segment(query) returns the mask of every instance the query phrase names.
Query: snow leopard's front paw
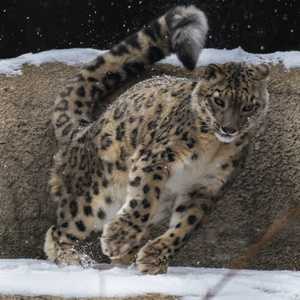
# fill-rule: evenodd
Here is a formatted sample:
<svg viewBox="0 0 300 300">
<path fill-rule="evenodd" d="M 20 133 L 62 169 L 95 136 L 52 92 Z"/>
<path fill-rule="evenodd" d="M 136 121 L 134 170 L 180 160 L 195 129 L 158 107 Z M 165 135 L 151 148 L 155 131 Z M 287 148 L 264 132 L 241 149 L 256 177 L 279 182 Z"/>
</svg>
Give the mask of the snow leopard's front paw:
<svg viewBox="0 0 300 300">
<path fill-rule="evenodd" d="M 169 261 L 169 257 L 168 248 L 162 243 L 161 239 L 157 239 L 147 244 L 140 250 L 138 254 L 137 261 L 138 268 L 142 274 L 163 274 L 167 272 Z"/>
<path fill-rule="evenodd" d="M 116 264 L 127 265 L 135 265 L 136 261 L 137 254 L 140 248 L 139 247 L 135 247 L 131 249 L 126 255 L 121 258 L 117 259 L 111 259 L 112 263 Z"/>
<path fill-rule="evenodd" d="M 103 234 L 101 238 L 101 242 L 102 248 L 103 253 L 112 259 L 119 259 L 123 257 L 129 253 L 132 249 L 140 244 L 140 241 L 144 233 L 144 231 L 137 225 L 132 224 L 131 222 L 125 221 L 125 217 L 119 216 L 112 221 L 107 224 L 104 228 Z"/>
</svg>

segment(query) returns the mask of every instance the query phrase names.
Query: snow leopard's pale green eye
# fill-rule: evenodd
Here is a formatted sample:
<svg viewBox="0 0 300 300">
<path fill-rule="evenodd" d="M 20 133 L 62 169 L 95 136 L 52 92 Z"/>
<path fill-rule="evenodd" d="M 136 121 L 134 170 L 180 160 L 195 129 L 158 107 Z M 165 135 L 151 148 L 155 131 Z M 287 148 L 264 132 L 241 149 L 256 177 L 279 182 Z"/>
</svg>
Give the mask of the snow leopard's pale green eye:
<svg viewBox="0 0 300 300">
<path fill-rule="evenodd" d="M 214 98 L 214 101 L 218 106 L 225 107 L 225 103 L 222 99 L 218 98 Z"/>
<path fill-rule="evenodd" d="M 248 106 L 244 106 L 242 109 L 243 112 L 249 112 L 253 110 L 254 109 L 254 105 L 246 105 Z"/>
</svg>

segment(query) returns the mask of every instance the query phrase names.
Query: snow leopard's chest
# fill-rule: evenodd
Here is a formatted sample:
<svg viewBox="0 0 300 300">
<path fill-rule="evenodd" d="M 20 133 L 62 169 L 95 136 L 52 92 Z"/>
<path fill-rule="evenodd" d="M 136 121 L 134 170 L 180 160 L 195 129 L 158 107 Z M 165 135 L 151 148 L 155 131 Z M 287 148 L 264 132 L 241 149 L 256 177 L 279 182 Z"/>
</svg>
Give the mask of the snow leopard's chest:
<svg viewBox="0 0 300 300">
<path fill-rule="evenodd" d="M 178 196 L 197 190 L 202 187 L 205 187 L 212 192 L 219 190 L 223 183 L 222 172 L 222 167 L 221 167 L 225 160 L 223 156 L 214 155 L 214 157 L 210 156 L 206 156 L 201 159 L 195 160 L 187 160 L 183 162 L 182 161 L 175 165 L 169 178 L 163 190 L 160 198 L 157 204 L 156 211 L 152 221 L 152 223 L 156 223 L 166 216 L 171 210 L 177 197 Z"/>
<path fill-rule="evenodd" d="M 189 160 L 181 162 L 174 167 L 172 172 L 166 184 L 165 188 L 169 190 L 174 194 L 183 194 L 189 191 L 198 185 L 209 186 L 213 185 L 215 182 L 220 163 L 216 160 L 211 161 L 207 158 L 203 158 L 195 161 Z"/>
</svg>

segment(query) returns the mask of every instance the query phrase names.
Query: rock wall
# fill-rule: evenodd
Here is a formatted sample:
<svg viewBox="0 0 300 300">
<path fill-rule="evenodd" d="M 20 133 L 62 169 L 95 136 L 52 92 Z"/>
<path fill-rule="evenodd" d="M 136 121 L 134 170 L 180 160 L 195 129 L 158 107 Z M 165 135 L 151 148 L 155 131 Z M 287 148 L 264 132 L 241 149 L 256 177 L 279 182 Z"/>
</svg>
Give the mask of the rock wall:
<svg viewBox="0 0 300 300">
<path fill-rule="evenodd" d="M 251 149 L 245 170 L 205 225 L 192 237 L 190 242 L 173 261 L 173 265 L 211 267 L 230 267 L 244 252 L 261 238 L 274 221 L 287 213 L 300 202 L 300 142 L 299 138 L 300 128 L 300 69 L 284 70 L 281 65 L 271 67 L 269 86 L 270 100 L 268 115 L 259 128 Z M 37 67 L 25 65 L 22 70 L 24 75 L 13 77 L 0 76 L 0 258 L 45 258 L 42 250 L 45 232 L 54 221 L 55 205 L 50 197 L 48 183 L 53 155 L 58 151 L 51 124 L 51 112 L 54 99 L 66 80 L 78 72 L 79 67 L 72 67 L 57 63 Z M 281 269 L 300 270 L 300 222 L 299 218 L 274 237 L 270 243 L 266 244 L 245 267 L 256 269 Z M 165 74 L 198 78 L 202 71 L 201 67 L 190 73 L 180 68 L 168 65 L 158 64 L 147 73 L 125 85 L 107 99 L 108 104 L 119 94 L 138 80 L 158 74 Z M 162 230 L 158 229 L 156 234 Z"/>
</svg>

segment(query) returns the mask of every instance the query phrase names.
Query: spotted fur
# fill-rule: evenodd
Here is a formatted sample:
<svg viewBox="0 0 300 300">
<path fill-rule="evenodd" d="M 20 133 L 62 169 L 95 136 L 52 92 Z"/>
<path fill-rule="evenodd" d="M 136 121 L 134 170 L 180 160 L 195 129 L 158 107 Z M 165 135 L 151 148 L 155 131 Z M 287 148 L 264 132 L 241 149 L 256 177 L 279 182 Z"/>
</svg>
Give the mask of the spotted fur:
<svg viewBox="0 0 300 300">
<path fill-rule="evenodd" d="M 266 88 L 267 66 L 249 67 L 233 63 L 207 66 L 202 78 L 197 81 L 167 76 L 153 78 L 139 83 L 124 93 L 92 124 L 90 116 L 94 107 L 101 104 L 102 97 L 131 75 L 174 51 L 186 67 L 193 69 L 204 43 L 207 27 L 204 14 L 193 7 L 176 7 L 144 29 L 113 48 L 90 64 L 63 91 L 56 102 L 54 110 L 54 123 L 56 135 L 62 146 L 56 157 L 51 179 L 52 192 L 58 203 L 57 222 L 48 231 L 46 236 L 45 251 L 49 259 L 61 265 L 76 264 L 89 265 L 93 262 L 90 257 L 79 252 L 73 246 L 93 232 L 99 232 L 103 252 L 113 260 L 127 260 L 132 257 L 150 225 L 164 218 L 166 210 L 173 210 L 169 228 L 163 235 L 148 243 L 138 251 L 136 262 L 140 271 L 145 274 L 165 273 L 170 260 L 186 243 L 194 231 L 198 229 L 243 168 L 253 130 L 267 109 L 268 94 Z"/>
</svg>

